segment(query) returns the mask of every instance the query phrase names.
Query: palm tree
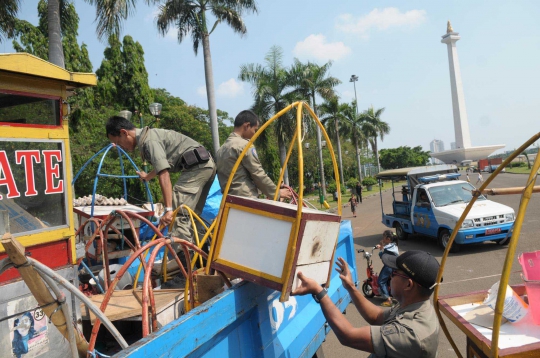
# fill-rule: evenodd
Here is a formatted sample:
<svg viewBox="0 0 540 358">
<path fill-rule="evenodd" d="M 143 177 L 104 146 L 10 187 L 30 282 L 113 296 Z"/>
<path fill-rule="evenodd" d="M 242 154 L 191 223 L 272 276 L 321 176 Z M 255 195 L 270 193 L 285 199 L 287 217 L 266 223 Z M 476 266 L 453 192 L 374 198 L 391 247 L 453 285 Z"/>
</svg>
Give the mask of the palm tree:
<svg viewBox="0 0 540 358">
<path fill-rule="evenodd" d="M 329 76 L 328 72 L 332 64 L 331 60 L 322 66 L 310 62 L 303 64 L 296 58 L 291 71 L 294 79 L 296 88 L 295 92 L 309 98 L 314 112 L 317 116 L 316 96 L 318 95 L 324 99 L 327 100 L 335 95 L 334 87 L 342 82 L 339 79 Z M 317 126 L 317 139 L 320 167 L 319 165 L 321 183 L 323 196 L 326 196 L 326 188 L 323 163 L 322 149 L 321 132 Z"/>
<path fill-rule="evenodd" d="M 363 146 L 367 145 L 367 138 L 366 133 L 367 126 L 362 116 L 357 114 L 355 101 L 352 105 L 346 104 L 342 112 L 343 114 L 343 119 L 345 119 L 344 125 L 342 126 L 344 131 L 348 132 L 349 137 L 354 144 L 355 148 L 357 164 L 358 168 L 358 177 L 360 181 L 362 180 L 361 161 L 361 150 Z"/>
<path fill-rule="evenodd" d="M 48 61 L 60 67 L 65 68 L 65 64 L 62 43 L 62 35 L 61 20 L 65 12 L 66 7 L 70 4 L 70 0 L 47 0 L 47 18 L 48 40 L 49 44 L 48 49 Z M 0 43 L 3 36 L 12 37 L 17 21 L 16 16 L 19 8 L 20 0 L 2 0 L 0 7 Z M 44 0 L 38 5 L 41 6 Z"/>
<path fill-rule="evenodd" d="M 322 122 L 326 126 L 330 136 L 335 136 L 335 141 L 337 146 L 338 158 L 339 170 L 341 179 L 341 183 L 344 188 L 345 185 L 343 170 L 343 166 L 341 146 L 340 137 L 340 120 L 343 116 L 343 112 L 346 108 L 346 103 L 344 107 L 344 105 L 339 103 L 339 99 L 336 95 L 323 103 L 320 107 Z"/>
<path fill-rule="evenodd" d="M 64 53 L 63 51 L 61 29 L 61 19 L 62 13 L 66 6 L 68 5 L 69 1 L 57 0 L 48 0 L 48 17 L 47 15 L 48 23 L 48 37 L 49 41 L 48 56 L 50 62 L 60 67 L 65 68 Z"/>
<path fill-rule="evenodd" d="M 292 102 L 291 94 L 292 84 L 291 76 L 282 63 L 283 53 L 282 49 L 277 46 L 273 46 L 265 57 L 265 65 L 255 64 L 247 64 L 240 67 L 239 80 L 253 84 L 253 88 L 254 102 L 253 109 L 264 122 L 287 106 Z M 294 130 L 289 113 L 285 114 L 286 117 L 276 122 L 274 128 L 278 141 L 278 145 L 280 156 L 280 161 L 282 168 L 285 163 L 288 139 L 290 139 L 290 135 Z M 289 185 L 288 171 L 286 167 L 283 180 L 286 185 Z"/>
<path fill-rule="evenodd" d="M 19 9 L 20 0 L 3 0 L 0 6 L 0 41 L 1 43 L 4 37 L 10 38 L 15 28 L 16 21 L 16 17 Z"/>
<path fill-rule="evenodd" d="M 160 5 L 160 12 L 157 17 L 157 26 L 162 35 L 166 34 L 170 26 L 174 25 L 178 30 L 178 40 L 180 44 L 190 33 L 193 44 L 193 51 L 197 54 L 199 46 L 202 43 L 204 61 L 207 97 L 210 116 L 210 125 L 215 153 L 220 147 L 214 88 L 214 84 L 209 37 L 219 23 L 225 22 L 237 33 L 243 35 L 248 31 L 242 19 L 242 12 L 257 12 L 255 0 L 167 0 L 164 5 Z M 211 27 L 209 27 L 209 13 L 217 19 Z"/>
<path fill-rule="evenodd" d="M 382 108 L 375 110 L 372 105 L 368 110 L 364 111 L 361 115 L 365 123 L 364 126 L 366 129 L 366 134 L 368 134 L 368 139 L 372 147 L 373 152 L 375 153 L 378 170 L 380 173 L 380 168 L 378 148 L 378 138 L 380 135 L 381 141 L 384 139 L 384 135 L 390 133 L 390 127 L 387 122 L 382 121 L 380 118 L 385 109 L 386 108 Z"/>
</svg>

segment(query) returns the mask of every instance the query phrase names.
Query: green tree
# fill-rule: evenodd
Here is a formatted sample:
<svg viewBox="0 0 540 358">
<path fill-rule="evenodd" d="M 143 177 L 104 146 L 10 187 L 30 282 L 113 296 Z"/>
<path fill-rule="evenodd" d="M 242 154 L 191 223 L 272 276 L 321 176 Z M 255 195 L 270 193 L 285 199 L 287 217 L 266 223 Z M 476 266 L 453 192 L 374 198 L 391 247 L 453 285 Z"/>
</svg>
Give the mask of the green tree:
<svg viewBox="0 0 540 358">
<path fill-rule="evenodd" d="M 316 97 L 317 95 L 327 100 L 335 95 L 334 87 L 342 82 L 338 79 L 327 74 L 333 62 L 330 61 L 321 66 L 311 62 L 303 63 L 296 59 L 291 70 L 296 89 L 295 92 L 310 99 L 311 106 L 317 116 L 317 110 Z M 316 128 L 320 167 L 319 168 L 323 195 L 326 196 L 326 188 L 324 172 L 324 163 L 323 159 L 320 128 Z"/>
<path fill-rule="evenodd" d="M 240 67 L 239 79 L 245 82 L 252 84 L 253 88 L 254 103 L 252 107 L 262 120 L 264 122 L 289 105 L 291 101 L 292 79 L 290 74 L 283 64 L 282 60 L 283 56 L 283 52 L 281 48 L 277 46 L 273 46 L 265 57 L 265 65 L 251 63 Z M 281 166 L 285 163 L 287 148 L 287 144 L 290 139 L 294 129 L 291 112 L 289 112 L 278 120 L 273 126 L 275 135 L 278 141 L 279 155 Z M 289 178 L 287 167 L 284 176 L 284 183 L 289 186 Z M 262 141 L 265 147 L 267 143 L 267 138 L 262 137 Z"/>
<path fill-rule="evenodd" d="M 247 30 L 242 18 L 243 12 L 257 12 L 255 0 L 167 0 L 164 5 L 160 6 L 160 12 L 157 17 L 157 27 L 164 36 L 172 25 L 178 29 L 178 40 L 180 44 L 190 33 L 192 38 L 194 51 L 197 55 L 199 46 L 202 42 L 208 104 L 214 153 L 218 150 L 220 145 L 216 106 L 212 65 L 209 37 L 219 23 L 225 22 L 237 33 L 244 35 Z M 210 28 L 208 18 L 210 14 L 216 18 L 214 23 Z"/>
<path fill-rule="evenodd" d="M 4 38 L 10 38 L 13 34 L 15 28 L 17 17 L 18 12 L 20 4 L 20 0 L 3 0 L 0 5 L 0 44 Z"/>
<path fill-rule="evenodd" d="M 335 138 L 335 142 L 337 146 L 338 160 L 340 174 L 342 187 L 345 187 L 345 183 L 344 176 L 342 154 L 340 137 L 341 133 L 340 122 L 343 116 L 343 112 L 347 107 L 339 103 L 339 98 L 335 96 L 324 102 L 320 107 L 320 110 L 322 121 L 325 125 L 330 136 L 332 136 Z"/>
<path fill-rule="evenodd" d="M 407 167 L 424 166 L 428 163 L 430 158 L 429 151 L 423 151 L 421 146 L 411 148 L 407 146 L 399 146 L 401 147 L 390 149 L 380 149 L 380 162 L 382 167 L 386 169 L 394 169 Z"/>
<path fill-rule="evenodd" d="M 152 93 L 148 84 L 148 75 L 144 63 L 144 52 L 139 42 L 135 42 L 131 36 L 125 36 L 121 44 L 115 34 L 109 37 L 109 45 L 104 52 L 104 58 L 99 69 L 95 72 L 98 77 L 97 95 L 101 104 L 109 106 L 114 106 L 118 109 L 128 109 L 132 111 L 144 111 L 152 100 Z"/>
<path fill-rule="evenodd" d="M 372 105 L 368 110 L 364 111 L 361 116 L 365 122 L 363 126 L 365 128 L 365 132 L 368 136 L 368 139 L 371 145 L 376 158 L 377 168 L 380 173 L 380 166 L 378 148 L 378 136 L 383 140 L 385 134 L 389 134 L 390 130 L 390 127 L 387 122 L 382 121 L 380 117 L 386 108 L 382 108 L 375 110 Z"/>
</svg>

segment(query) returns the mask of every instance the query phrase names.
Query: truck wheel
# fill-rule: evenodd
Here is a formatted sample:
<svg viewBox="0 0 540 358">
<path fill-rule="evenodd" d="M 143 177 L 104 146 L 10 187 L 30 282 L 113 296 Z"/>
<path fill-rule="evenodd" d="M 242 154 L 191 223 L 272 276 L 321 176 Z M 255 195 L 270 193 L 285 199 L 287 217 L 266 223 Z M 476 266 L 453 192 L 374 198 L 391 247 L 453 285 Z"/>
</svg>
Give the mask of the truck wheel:
<svg viewBox="0 0 540 358">
<path fill-rule="evenodd" d="M 396 234 L 399 240 L 407 240 L 408 236 L 408 233 L 404 231 L 400 223 L 399 222 L 395 222 L 393 226 L 395 228 L 396 232 Z"/>
<path fill-rule="evenodd" d="M 372 287 L 368 282 L 364 282 L 362 286 L 362 291 L 365 297 L 370 298 L 374 297 L 374 295 Z"/>
<path fill-rule="evenodd" d="M 447 229 L 442 229 L 439 233 L 438 238 L 438 242 L 440 246 L 445 250 L 448 243 L 451 235 Z M 461 245 L 457 244 L 454 242 L 450 250 L 450 252 L 455 253 L 459 251 Z"/>
</svg>

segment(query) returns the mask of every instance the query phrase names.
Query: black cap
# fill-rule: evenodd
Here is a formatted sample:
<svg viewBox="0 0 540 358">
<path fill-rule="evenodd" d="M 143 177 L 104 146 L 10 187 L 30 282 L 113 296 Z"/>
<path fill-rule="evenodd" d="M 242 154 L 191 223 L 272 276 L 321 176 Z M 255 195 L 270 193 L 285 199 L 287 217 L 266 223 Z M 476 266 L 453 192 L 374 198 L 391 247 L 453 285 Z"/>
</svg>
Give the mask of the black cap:
<svg viewBox="0 0 540 358">
<path fill-rule="evenodd" d="M 387 254 L 382 255 L 382 260 L 385 265 L 395 269 L 399 269 L 401 270 L 414 281 L 426 288 L 431 289 L 435 286 L 438 272 L 440 266 L 438 261 L 428 252 L 416 250 L 410 250 L 398 256 Z"/>
</svg>

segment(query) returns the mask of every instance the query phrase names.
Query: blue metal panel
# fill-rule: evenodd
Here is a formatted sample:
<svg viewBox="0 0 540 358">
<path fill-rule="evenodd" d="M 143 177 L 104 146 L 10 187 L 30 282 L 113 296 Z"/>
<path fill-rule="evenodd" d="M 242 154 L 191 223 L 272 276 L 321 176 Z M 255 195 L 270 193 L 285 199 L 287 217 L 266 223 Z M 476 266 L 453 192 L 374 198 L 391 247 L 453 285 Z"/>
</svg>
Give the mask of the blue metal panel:
<svg viewBox="0 0 540 358">
<path fill-rule="evenodd" d="M 119 353 L 115 357 L 251 357 L 312 357 L 323 341 L 328 331 L 325 319 L 319 306 L 310 296 L 292 297 L 285 303 L 279 303 L 279 292 L 248 282 L 243 282 L 224 292 L 159 330 Z M 350 266 L 354 281 L 358 283 L 353 237 L 350 221 L 342 221 L 335 258 L 343 257 Z M 334 263 L 328 294 L 342 312 L 352 300 L 342 285 Z"/>
</svg>

